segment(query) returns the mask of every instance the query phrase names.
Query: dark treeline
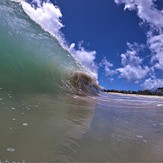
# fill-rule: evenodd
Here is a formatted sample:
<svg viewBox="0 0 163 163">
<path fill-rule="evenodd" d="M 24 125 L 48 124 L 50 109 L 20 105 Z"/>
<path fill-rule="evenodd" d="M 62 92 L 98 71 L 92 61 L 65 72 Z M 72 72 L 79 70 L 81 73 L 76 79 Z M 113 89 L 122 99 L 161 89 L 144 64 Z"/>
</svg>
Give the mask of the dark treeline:
<svg viewBox="0 0 163 163">
<path fill-rule="evenodd" d="M 109 92 L 116 93 L 130 94 L 145 95 L 152 95 L 163 96 L 163 87 L 159 87 L 161 88 L 156 88 L 158 89 L 151 91 L 153 90 L 140 90 L 136 91 L 126 90 L 116 90 L 112 89 L 104 90 L 104 92 L 109 93 Z"/>
</svg>

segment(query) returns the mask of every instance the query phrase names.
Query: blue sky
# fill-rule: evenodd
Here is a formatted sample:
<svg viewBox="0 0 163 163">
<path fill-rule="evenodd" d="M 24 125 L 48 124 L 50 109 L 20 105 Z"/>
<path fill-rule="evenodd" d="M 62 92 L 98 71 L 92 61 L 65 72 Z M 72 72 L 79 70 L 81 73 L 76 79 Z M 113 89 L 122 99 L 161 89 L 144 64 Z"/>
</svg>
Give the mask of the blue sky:
<svg viewBox="0 0 163 163">
<path fill-rule="evenodd" d="M 84 0 L 51 0 L 54 6 L 58 6 L 60 11 L 53 11 L 56 13 L 57 17 L 55 21 L 57 22 L 55 26 L 58 31 L 62 33 L 70 52 L 74 53 L 81 62 L 83 64 L 94 72 L 98 72 L 98 77 L 99 83 L 107 89 L 120 89 L 127 90 L 150 89 L 154 89 L 158 87 L 163 87 L 163 0 Z M 63 26 L 57 26 L 60 22 Z M 39 0 L 34 0 L 34 1 L 38 3 Z M 57 13 L 60 12 L 60 15 Z"/>
</svg>

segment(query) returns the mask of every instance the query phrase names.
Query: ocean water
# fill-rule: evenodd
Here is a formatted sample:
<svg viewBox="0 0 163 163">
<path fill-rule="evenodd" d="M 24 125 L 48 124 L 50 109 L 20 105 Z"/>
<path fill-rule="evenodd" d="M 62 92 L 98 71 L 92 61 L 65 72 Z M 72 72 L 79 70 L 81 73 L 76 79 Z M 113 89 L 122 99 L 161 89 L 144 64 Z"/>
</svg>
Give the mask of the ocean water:
<svg viewBox="0 0 163 163">
<path fill-rule="evenodd" d="M 163 101 L 159 98 L 151 98 L 116 95 L 108 95 L 102 94 L 95 97 L 89 96 L 79 96 L 75 95 L 59 96 L 55 97 L 47 94 L 36 94 L 34 95 L 28 94 L 20 95 L 9 92 L 5 95 L 1 95 L 0 108 L 0 133 L 0 159 L 3 163 L 4 161 L 29 162 L 115 162 L 113 161 L 120 162 L 163 162 L 163 118 Z"/>
<path fill-rule="evenodd" d="M 66 50 L 61 45 L 57 39 L 52 36 L 33 21 L 29 17 L 24 11 L 20 3 L 8 0 L 0 0 L 0 97 L 0 162 L 115 162 L 113 161 L 121 162 L 163 162 L 163 102 L 162 98 L 136 96 L 132 96 L 113 94 L 105 94 L 101 92 L 100 88 L 96 82 L 82 65 Z"/>
</svg>

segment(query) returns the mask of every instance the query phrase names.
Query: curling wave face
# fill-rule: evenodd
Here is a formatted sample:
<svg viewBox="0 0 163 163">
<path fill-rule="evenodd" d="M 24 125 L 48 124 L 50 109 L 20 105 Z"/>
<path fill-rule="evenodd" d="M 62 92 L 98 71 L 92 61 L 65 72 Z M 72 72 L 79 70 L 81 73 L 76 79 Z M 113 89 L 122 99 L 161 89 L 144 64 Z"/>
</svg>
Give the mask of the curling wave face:
<svg viewBox="0 0 163 163">
<path fill-rule="evenodd" d="M 70 53 L 61 46 L 58 40 L 47 32 L 43 30 L 40 26 L 30 19 L 30 18 L 24 11 L 20 3 L 8 0 L 1 0 L 0 3 L 0 21 L 1 19 L 0 28 L 0 86 L 13 91 L 18 92 L 46 92 L 57 93 L 66 92 L 84 95 L 93 94 L 97 94 L 101 89 L 98 85 L 95 79 L 91 78 L 85 68 L 78 62 L 75 59 Z"/>
</svg>

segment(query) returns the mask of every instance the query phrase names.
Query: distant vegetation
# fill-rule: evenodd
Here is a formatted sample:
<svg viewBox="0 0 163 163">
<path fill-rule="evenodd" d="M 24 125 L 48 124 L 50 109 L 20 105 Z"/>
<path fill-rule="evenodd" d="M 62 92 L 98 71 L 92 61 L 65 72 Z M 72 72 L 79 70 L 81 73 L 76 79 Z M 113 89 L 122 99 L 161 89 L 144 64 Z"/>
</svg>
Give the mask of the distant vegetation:
<svg viewBox="0 0 163 163">
<path fill-rule="evenodd" d="M 163 87 L 159 87 L 161 88 L 158 88 L 155 90 L 154 91 L 150 90 L 143 90 L 133 91 L 127 90 L 129 91 L 123 90 L 116 90 L 112 89 L 104 90 L 104 92 L 109 93 L 109 92 L 116 93 L 130 94 L 143 95 L 152 95 L 163 96 Z"/>
</svg>

